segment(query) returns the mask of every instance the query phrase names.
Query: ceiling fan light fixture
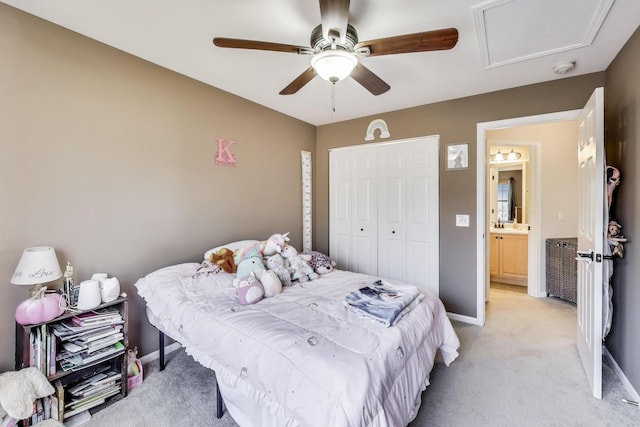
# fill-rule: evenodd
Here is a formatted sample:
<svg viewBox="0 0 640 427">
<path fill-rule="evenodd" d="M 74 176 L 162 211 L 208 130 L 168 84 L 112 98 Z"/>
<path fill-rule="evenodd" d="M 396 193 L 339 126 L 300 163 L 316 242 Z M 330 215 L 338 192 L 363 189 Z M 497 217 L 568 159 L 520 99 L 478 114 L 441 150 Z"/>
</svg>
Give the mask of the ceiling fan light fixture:
<svg viewBox="0 0 640 427">
<path fill-rule="evenodd" d="M 319 53 L 312 57 L 311 61 L 311 65 L 319 76 L 325 80 L 335 83 L 349 76 L 357 64 L 358 62 L 357 57 L 353 54 L 343 50 L 331 49 Z"/>
</svg>

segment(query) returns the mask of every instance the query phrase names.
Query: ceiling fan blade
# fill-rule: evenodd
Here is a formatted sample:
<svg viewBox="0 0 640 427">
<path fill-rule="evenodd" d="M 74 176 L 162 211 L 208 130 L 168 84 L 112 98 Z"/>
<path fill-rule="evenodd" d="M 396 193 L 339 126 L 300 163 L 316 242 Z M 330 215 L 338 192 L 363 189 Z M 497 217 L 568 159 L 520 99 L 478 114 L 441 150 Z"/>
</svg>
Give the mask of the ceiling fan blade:
<svg viewBox="0 0 640 427">
<path fill-rule="evenodd" d="M 310 67 L 307 69 L 283 89 L 278 93 L 281 95 L 289 95 L 294 94 L 300 90 L 304 86 L 308 83 L 316 76 L 316 71 L 312 68 L 314 67 Z"/>
<path fill-rule="evenodd" d="M 374 56 L 405 53 L 452 49 L 456 44 L 458 40 L 458 31 L 454 28 L 436 30 L 372 40 L 358 43 L 353 49 L 357 52 L 364 48 L 369 50 L 368 56 Z"/>
<path fill-rule="evenodd" d="M 299 54 L 312 54 L 314 53 L 313 49 L 306 47 L 292 45 L 258 41 L 229 38 L 217 37 L 212 40 L 215 46 L 225 48 L 235 48 L 283 52 Z"/>
<path fill-rule="evenodd" d="M 326 40 L 331 42 L 334 38 L 344 43 L 346 37 L 349 14 L 350 0 L 320 0 L 321 23 L 323 36 Z"/>
<path fill-rule="evenodd" d="M 360 62 L 353 70 L 350 76 L 366 89 L 374 95 L 378 95 L 382 94 L 386 92 L 390 89 L 390 86 L 374 73 L 363 65 Z"/>
</svg>

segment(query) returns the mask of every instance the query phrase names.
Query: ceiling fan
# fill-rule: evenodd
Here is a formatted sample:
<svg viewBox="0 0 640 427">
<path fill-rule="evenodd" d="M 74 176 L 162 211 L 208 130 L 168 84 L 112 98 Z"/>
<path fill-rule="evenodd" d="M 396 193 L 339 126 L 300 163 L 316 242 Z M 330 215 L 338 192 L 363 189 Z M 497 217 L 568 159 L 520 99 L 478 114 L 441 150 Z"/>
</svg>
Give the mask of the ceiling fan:
<svg viewBox="0 0 640 427">
<path fill-rule="evenodd" d="M 280 95 L 289 95 L 297 92 L 317 75 L 333 83 L 350 76 L 375 96 L 389 91 L 390 86 L 361 63 L 357 58 L 362 57 L 452 49 L 458 41 L 458 31 L 454 28 L 449 28 L 359 42 L 356 29 L 348 23 L 350 0 L 320 0 L 321 24 L 315 27 L 311 33 L 310 41 L 311 47 L 307 47 L 268 42 L 219 37 L 212 39 L 216 47 L 274 51 L 311 56 L 311 66 L 280 91 Z"/>
</svg>

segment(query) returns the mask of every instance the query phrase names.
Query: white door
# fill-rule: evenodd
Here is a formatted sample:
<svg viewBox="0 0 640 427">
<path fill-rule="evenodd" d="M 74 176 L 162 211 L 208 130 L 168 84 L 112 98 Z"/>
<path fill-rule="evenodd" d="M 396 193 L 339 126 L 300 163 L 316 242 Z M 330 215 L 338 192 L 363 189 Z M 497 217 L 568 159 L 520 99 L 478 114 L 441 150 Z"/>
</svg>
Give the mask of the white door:
<svg viewBox="0 0 640 427">
<path fill-rule="evenodd" d="M 603 88 L 597 88 L 583 110 L 578 120 L 579 126 L 578 157 L 579 179 L 578 255 L 577 272 L 577 346 L 594 398 L 602 399 L 602 307 L 603 265 L 602 260 L 604 244 L 604 213 L 606 208 L 604 172 L 605 168 L 604 149 L 604 97 Z"/>
<path fill-rule="evenodd" d="M 337 268 L 375 275 L 377 271 L 377 218 L 376 153 L 374 147 L 334 150 L 330 151 L 330 255 L 337 263 Z"/>
<path fill-rule="evenodd" d="M 399 280 L 416 285 L 437 295 L 439 291 L 439 255 L 438 155 L 439 137 L 433 136 L 414 140 L 380 145 L 378 151 L 378 179 L 379 196 L 378 219 L 378 273 L 380 277 Z"/>
<path fill-rule="evenodd" d="M 351 156 L 349 152 L 345 151 L 330 152 L 330 160 L 329 164 L 331 180 L 330 181 L 330 200 L 329 204 L 330 216 L 330 256 L 338 263 L 337 268 L 348 270 L 352 269 L 351 252 L 351 228 L 352 206 L 351 202 L 352 184 Z"/>
<path fill-rule="evenodd" d="M 402 281 L 406 281 L 406 163 L 407 159 L 402 144 L 381 145 L 378 150 L 378 173 L 379 181 L 378 238 L 379 242 L 378 259 L 378 273 L 380 277 Z"/>
<path fill-rule="evenodd" d="M 377 209 L 378 205 L 377 172 L 377 159 L 375 146 L 353 150 L 352 164 L 353 168 L 353 183 L 352 206 L 353 216 L 352 221 L 353 251 L 351 255 L 353 270 L 366 274 L 377 275 Z"/>
<path fill-rule="evenodd" d="M 336 260 L 338 268 L 408 282 L 439 295 L 439 239 L 438 158 L 439 136 L 419 138 L 371 145 L 335 149 L 330 151 L 330 207 L 330 256 Z"/>
<path fill-rule="evenodd" d="M 406 166 L 406 209 L 407 213 L 406 222 L 406 282 L 413 284 L 438 296 L 439 292 L 439 182 L 438 157 L 439 137 L 433 136 L 424 141 L 411 142 L 405 145 Z"/>
</svg>

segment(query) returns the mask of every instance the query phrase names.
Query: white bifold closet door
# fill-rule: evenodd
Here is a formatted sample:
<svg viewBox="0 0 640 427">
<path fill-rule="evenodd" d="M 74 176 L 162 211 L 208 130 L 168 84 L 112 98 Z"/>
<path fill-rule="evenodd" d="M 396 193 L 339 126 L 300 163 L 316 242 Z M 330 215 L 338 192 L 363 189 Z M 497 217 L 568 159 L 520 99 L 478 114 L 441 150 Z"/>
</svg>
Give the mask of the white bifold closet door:
<svg viewBox="0 0 640 427">
<path fill-rule="evenodd" d="M 330 256 L 336 260 L 340 268 L 411 283 L 438 295 L 439 263 L 438 184 L 438 136 L 336 149 L 330 152 Z"/>
</svg>

